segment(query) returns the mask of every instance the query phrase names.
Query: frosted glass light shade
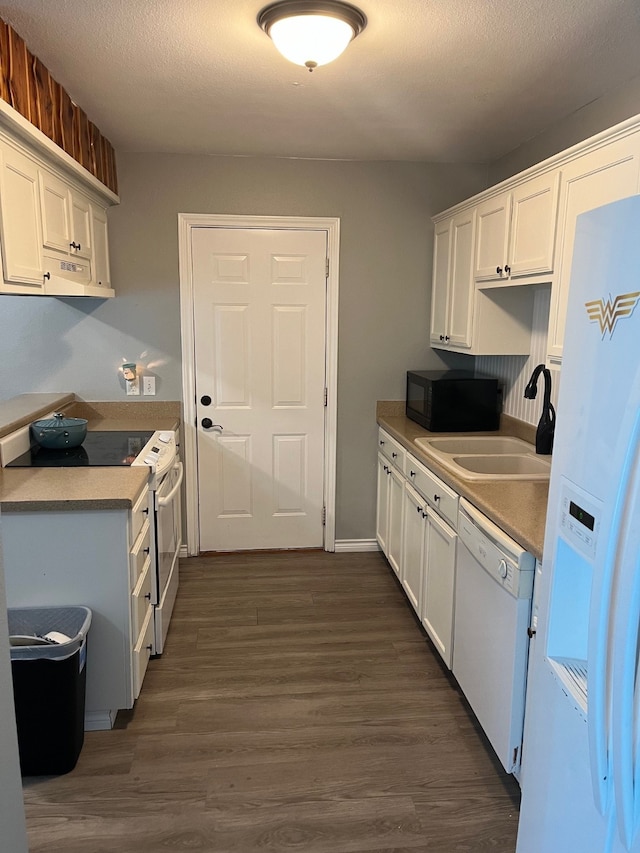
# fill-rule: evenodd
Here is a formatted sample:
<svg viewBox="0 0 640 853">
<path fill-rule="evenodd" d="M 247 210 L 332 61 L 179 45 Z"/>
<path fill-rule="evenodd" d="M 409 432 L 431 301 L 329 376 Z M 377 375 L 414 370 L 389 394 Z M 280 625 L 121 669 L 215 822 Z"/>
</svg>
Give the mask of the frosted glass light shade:
<svg viewBox="0 0 640 853">
<path fill-rule="evenodd" d="M 312 67 L 324 65 L 334 60 L 342 54 L 354 36 L 354 29 L 344 21 L 322 15 L 301 15 L 278 21 L 271 26 L 269 34 L 280 53 L 288 60 L 298 65 Z"/>
<path fill-rule="evenodd" d="M 346 48 L 351 40 L 357 36 L 366 26 L 366 18 L 359 9 L 341 0 L 279 0 L 264 8 L 258 15 L 258 24 L 272 39 L 279 52 L 292 62 L 312 70 L 317 66 L 324 65 L 337 58 Z"/>
</svg>

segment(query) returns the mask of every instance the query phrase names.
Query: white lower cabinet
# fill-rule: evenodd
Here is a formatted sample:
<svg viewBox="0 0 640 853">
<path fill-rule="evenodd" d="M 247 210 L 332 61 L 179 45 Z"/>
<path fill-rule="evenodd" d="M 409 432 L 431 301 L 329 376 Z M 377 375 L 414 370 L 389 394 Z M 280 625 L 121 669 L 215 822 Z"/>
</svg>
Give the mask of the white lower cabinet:
<svg viewBox="0 0 640 853">
<path fill-rule="evenodd" d="M 389 483 L 388 534 L 388 547 L 386 555 L 389 562 L 398 577 L 401 577 L 402 565 L 402 550 L 404 506 L 404 475 L 392 467 L 390 471 Z"/>
<path fill-rule="evenodd" d="M 401 463 L 406 475 L 389 461 L 399 445 L 381 430 L 379 440 L 377 514 L 377 540 L 401 583 L 405 593 L 425 629 L 449 669 L 452 665 L 456 550 L 457 542 L 456 524 L 459 496 L 424 465 L 404 450 Z M 397 453 L 395 461 L 401 458 Z"/>
<path fill-rule="evenodd" d="M 92 620 L 87 639 L 87 671 L 85 729 L 104 729 L 112 727 L 117 710 L 134 707 L 153 647 L 153 608 L 151 601 L 150 523 L 148 517 L 148 491 L 145 485 L 132 508 L 77 511 L 43 511 L 3 512 L 1 524 L 7 603 L 9 607 L 84 605 L 92 610 Z"/>
<path fill-rule="evenodd" d="M 403 561 L 401 579 L 403 588 L 416 613 L 420 616 L 422 595 L 425 574 L 426 534 L 427 505 L 423 497 L 416 492 L 409 483 L 405 483 L 404 499 L 405 503 L 403 537 Z"/>
<path fill-rule="evenodd" d="M 426 525 L 426 547 L 425 568 L 420 613 L 421 622 L 449 669 L 452 667 L 455 581 L 455 570 L 457 533 L 433 511 L 429 508 L 427 512 Z"/>
</svg>

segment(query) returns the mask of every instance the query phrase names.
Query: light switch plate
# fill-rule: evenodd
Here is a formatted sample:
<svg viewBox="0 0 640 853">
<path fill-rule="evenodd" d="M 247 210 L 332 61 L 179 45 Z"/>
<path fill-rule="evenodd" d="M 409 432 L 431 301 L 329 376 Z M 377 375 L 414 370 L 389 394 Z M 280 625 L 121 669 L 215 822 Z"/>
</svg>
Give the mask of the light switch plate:
<svg viewBox="0 0 640 853">
<path fill-rule="evenodd" d="M 155 376 L 143 376 L 143 395 L 156 395 L 156 380 Z"/>
</svg>

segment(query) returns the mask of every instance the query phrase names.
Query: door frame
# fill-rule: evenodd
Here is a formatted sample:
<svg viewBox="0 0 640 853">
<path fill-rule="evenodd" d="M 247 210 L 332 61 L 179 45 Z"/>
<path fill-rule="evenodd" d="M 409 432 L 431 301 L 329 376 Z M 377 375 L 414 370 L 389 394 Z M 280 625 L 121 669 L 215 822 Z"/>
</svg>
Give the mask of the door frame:
<svg viewBox="0 0 640 853">
<path fill-rule="evenodd" d="M 182 401 L 183 409 L 182 432 L 182 455 L 185 468 L 186 545 L 188 556 L 199 554 L 199 539 L 195 363 L 195 348 L 193 262 L 191 248 L 192 229 L 198 228 L 324 231 L 327 235 L 328 274 L 326 279 L 325 348 L 325 386 L 327 390 L 324 425 L 324 504 L 325 510 L 324 551 L 335 551 L 335 514 L 337 435 L 337 374 L 340 220 L 336 217 L 257 216 L 245 215 L 190 214 L 178 213 L 181 339 L 182 337 Z"/>
</svg>

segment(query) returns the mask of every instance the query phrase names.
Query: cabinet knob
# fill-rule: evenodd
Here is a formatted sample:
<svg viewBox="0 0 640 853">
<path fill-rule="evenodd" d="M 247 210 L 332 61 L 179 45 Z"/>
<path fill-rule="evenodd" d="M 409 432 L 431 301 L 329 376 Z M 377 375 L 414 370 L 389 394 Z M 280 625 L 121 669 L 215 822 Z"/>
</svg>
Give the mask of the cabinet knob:
<svg viewBox="0 0 640 853">
<path fill-rule="evenodd" d="M 496 266 L 496 272 L 498 275 L 502 275 L 503 271 L 502 267 L 498 266 L 497 268 Z"/>
<path fill-rule="evenodd" d="M 511 269 L 512 268 L 508 265 L 505 265 L 505 273 L 508 275 L 510 275 Z"/>
</svg>

